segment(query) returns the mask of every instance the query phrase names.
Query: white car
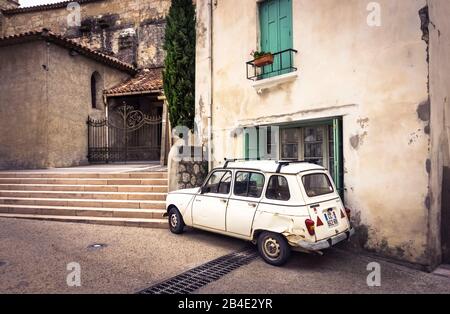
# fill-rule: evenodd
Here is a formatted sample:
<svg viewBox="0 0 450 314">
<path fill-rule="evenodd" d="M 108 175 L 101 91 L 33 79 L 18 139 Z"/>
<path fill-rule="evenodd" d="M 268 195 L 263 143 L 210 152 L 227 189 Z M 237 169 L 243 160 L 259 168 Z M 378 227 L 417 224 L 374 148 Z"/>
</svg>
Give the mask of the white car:
<svg viewBox="0 0 450 314">
<path fill-rule="evenodd" d="M 257 243 L 259 252 L 263 259 L 270 264 L 278 266 L 283 265 L 289 257 L 291 250 L 306 252 L 319 252 L 349 238 L 355 233 L 349 221 L 350 212 L 344 206 L 329 173 L 321 166 L 304 162 L 272 161 L 244 161 L 228 160 L 223 168 L 219 168 L 212 171 L 201 188 L 185 189 L 169 193 L 166 202 L 167 215 L 171 232 L 179 235 L 188 226 L 242 239 Z"/>
</svg>

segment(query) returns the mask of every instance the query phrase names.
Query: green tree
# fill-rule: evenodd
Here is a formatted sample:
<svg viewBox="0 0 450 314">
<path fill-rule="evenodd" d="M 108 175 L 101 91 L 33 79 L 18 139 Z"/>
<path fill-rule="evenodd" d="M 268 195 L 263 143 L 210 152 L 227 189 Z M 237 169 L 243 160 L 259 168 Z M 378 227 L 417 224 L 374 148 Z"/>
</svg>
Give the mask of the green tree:
<svg viewBox="0 0 450 314">
<path fill-rule="evenodd" d="M 166 19 L 166 24 L 164 48 L 166 52 L 165 67 L 163 76 L 164 90 L 168 105 L 169 116 L 172 127 L 181 126 L 186 126 L 192 130 L 194 129 L 195 107 L 195 46 L 196 42 L 195 15 L 195 8 L 191 0 L 172 0 L 171 8 Z"/>
</svg>

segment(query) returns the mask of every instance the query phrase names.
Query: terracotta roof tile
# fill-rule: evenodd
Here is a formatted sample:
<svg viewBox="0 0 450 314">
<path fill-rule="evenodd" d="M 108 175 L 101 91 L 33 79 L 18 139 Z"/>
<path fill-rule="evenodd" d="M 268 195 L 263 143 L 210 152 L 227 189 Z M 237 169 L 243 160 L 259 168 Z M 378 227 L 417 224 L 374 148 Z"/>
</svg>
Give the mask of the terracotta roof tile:
<svg viewBox="0 0 450 314">
<path fill-rule="evenodd" d="M 63 8 L 67 7 L 68 4 L 74 2 L 73 0 L 71 1 L 63 1 L 55 3 L 42 5 L 38 5 L 27 7 L 22 7 L 10 9 L 1 10 L 3 14 L 8 15 L 9 15 L 32 12 L 39 11 L 45 11 L 55 9 Z M 76 2 L 81 5 L 81 4 L 88 3 L 104 1 L 106 0 L 77 0 Z"/>
<path fill-rule="evenodd" d="M 142 93 L 146 93 L 161 92 L 163 88 L 163 83 L 162 74 L 163 68 L 155 68 L 151 69 L 145 69 L 139 72 L 136 76 L 113 88 L 104 92 L 108 96 L 114 96 L 136 94 Z"/>
<path fill-rule="evenodd" d="M 19 43 L 28 42 L 34 40 L 44 40 L 74 51 L 85 56 L 118 69 L 132 74 L 136 74 L 136 69 L 131 65 L 115 58 L 99 52 L 80 44 L 74 40 L 66 38 L 60 35 L 54 33 L 44 28 L 42 31 L 32 31 L 4 37 L 0 37 L 0 47 Z"/>
</svg>

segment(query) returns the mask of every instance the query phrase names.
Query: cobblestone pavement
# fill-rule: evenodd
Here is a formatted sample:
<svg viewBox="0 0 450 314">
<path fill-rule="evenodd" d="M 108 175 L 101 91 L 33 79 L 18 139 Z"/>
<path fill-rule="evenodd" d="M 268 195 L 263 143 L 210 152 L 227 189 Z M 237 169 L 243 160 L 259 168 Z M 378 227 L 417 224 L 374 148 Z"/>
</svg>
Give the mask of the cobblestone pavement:
<svg viewBox="0 0 450 314">
<path fill-rule="evenodd" d="M 204 232 L 191 230 L 180 236 L 173 235 L 166 230 L 64 223 L 7 219 L 0 219 L 0 293 L 134 293 L 160 281 L 166 279 L 211 260 L 247 246 L 245 242 Z M 288 264 L 281 268 L 269 266 L 259 259 L 198 290 L 197 293 L 394 293 L 450 293 L 450 279 L 448 278 L 411 269 L 364 255 L 358 255 L 337 249 L 326 251 L 325 256 L 308 255 L 295 252 Z M 367 287 L 366 280 L 368 273 L 367 264 L 374 261 L 381 265 L 381 287 Z M 72 262 L 80 263 L 81 269 L 81 287 L 68 287 L 66 280 L 68 274 L 67 265 Z M 106 248 L 91 251 L 88 246 L 95 243 L 106 244 Z"/>
</svg>

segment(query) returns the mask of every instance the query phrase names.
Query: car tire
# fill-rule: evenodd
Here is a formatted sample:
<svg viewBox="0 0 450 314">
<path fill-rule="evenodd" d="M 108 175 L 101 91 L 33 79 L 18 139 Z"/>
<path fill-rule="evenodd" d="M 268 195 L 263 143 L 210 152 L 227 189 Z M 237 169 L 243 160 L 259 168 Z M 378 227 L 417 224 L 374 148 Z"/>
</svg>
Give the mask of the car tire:
<svg viewBox="0 0 450 314">
<path fill-rule="evenodd" d="M 288 260 L 290 256 L 291 251 L 290 247 L 285 238 L 281 235 L 276 233 L 268 232 L 262 232 L 259 236 L 257 245 L 260 256 L 269 264 L 275 266 L 281 266 L 285 264 Z"/>
<path fill-rule="evenodd" d="M 172 207 L 169 211 L 168 218 L 169 228 L 172 233 L 176 234 L 180 234 L 184 232 L 184 229 L 185 225 L 181 214 L 177 208 Z"/>
</svg>

